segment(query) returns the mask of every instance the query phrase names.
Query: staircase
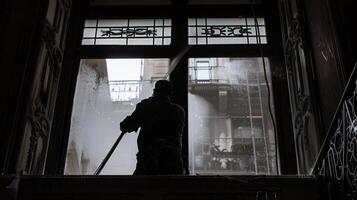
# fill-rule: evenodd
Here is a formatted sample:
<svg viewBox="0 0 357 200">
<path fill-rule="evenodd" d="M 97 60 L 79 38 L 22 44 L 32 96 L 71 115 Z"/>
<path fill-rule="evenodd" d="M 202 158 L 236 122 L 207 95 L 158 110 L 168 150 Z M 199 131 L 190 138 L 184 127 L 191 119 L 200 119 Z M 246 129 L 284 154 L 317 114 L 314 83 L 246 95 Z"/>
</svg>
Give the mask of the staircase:
<svg viewBox="0 0 357 200">
<path fill-rule="evenodd" d="M 311 176 L 22 176 L 17 178 L 12 177 L 12 183 L 8 190 L 15 186 L 17 193 L 17 199 L 22 200 L 112 200 L 171 200 L 319 200 L 321 192 L 317 179 Z M 9 193 L 5 199 L 15 199 L 16 196 Z M 9 183 L 9 177 L 7 177 L 7 183 Z"/>
</svg>

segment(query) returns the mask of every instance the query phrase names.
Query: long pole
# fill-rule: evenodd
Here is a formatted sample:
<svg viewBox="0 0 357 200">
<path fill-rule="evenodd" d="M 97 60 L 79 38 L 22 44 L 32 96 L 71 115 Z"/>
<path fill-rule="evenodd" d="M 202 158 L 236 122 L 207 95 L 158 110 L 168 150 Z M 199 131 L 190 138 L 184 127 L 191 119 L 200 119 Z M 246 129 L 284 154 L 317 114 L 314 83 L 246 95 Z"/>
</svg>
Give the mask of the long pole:
<svg viewBox="0 0 357 200">
<path fill-rule="evenodd" d="M 122 138 L 125 134 L 123 131 L 121 134 L 113 145 L 108 153 L 99 166 L 96 170 L 94 174 L 95 175 L 99 175 L 102 170 L 113 153 L 119 143 L 120 142 Z"/>
</svg>

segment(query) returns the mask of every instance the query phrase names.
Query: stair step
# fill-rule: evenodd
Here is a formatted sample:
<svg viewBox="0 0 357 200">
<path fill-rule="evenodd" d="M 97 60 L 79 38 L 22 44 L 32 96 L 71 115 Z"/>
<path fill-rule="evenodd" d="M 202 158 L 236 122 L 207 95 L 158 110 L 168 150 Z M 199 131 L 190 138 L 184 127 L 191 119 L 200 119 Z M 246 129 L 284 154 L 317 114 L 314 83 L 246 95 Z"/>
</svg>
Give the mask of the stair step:
<svg viewBox="0 0 357 200">
<path fill-rule="evenodd" d="M 21 176 L 18 191 L 18 199 L 23 200 L 79 200 L 112 200 L 116 199 L 131 200 L 182 200 L 251 200 L 317 200 L 320 198 L 319 185 L 316 179 L 311 176 Z"/>
</svg>

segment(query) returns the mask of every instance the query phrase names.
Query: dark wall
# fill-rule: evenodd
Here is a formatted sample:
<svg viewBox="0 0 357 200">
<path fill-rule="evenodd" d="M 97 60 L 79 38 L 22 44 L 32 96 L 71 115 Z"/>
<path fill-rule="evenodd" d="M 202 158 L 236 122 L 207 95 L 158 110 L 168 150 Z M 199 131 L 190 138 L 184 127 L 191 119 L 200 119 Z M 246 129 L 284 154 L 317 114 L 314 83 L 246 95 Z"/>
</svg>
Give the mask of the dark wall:
<svg viewBox="0 0 357 200">
<path fill-rule="evenodd" d="M 38 45 L 39 26 L 44 13 L 42 8 L 46 5 L 43 0 L 9 0 L 2 3 L 0 26 L 1 33 L 0 58 L 0 64 L 2 71 L 2 76 L 0 80 L 1 94 L 0 111 L 1 115 L 0 128 L 0 172 L 9 173 L 8 169 L 16 162 L 16 152 L 20 147 L 22 125 L 25 117 L 26 104 L 28 97 L 28 86 L 32 79 L 31 72 L 31 67 L 36 56 Z"/>
<path fill-rule="evenodd" d="M 357 44 L 357 29 L 356 25 L 357 13 L 356 14 L 357 6 L 357 2 L 354 0 L 345 0 L 341 1 L 337 0 L 330 0 L 331 8 L 334 18 L 334 22 L 336 29 L 337 34 L 339 38 L 339 42 L 341 53 L 342 60 L 344 67 L 344 71 L 347 75 L 351 74 L 354 65 L 356 64 L 357 60 L 356 48 Z"/>
<path fill-rule="evenodd" d="M 354 25 L 357 18 L 356 12 L 356 2 L 352 0 L 345 1 L 333 0 L 328 1 L 324 0 L 305 0 L 304 3 L 307 31 L 309 36 L 315 74 L 317 82 L 315 83 L 321 114 L 324 129 L 325 133 L 328 130 L 346 84 L 352 70 L 357 57 L 353 51 L 357 43 L 355 36 L 357 32 Z"/>
</svg>

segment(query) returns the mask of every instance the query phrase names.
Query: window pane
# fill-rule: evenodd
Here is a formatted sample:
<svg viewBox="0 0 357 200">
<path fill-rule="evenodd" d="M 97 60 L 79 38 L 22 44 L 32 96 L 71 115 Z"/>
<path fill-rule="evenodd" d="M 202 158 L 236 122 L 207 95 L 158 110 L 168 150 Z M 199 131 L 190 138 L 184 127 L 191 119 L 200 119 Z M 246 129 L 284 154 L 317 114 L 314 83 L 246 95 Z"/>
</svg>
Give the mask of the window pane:
<svg viewBox="0 0 357 200">
<path fill-rule="evenodd" d="M 212 175 L 216 174 L 220 175 L 239 174 L 276 174 L 276 161 L 274 137 L 274 131 L 268 106 L 267 85 L 264 79 L 263 58 L 189 58 L 188 110 L 189 118 L 189 156 L 190 172 L 193 174 Z M 269 61 L 266 57 L 264 61 L 266 65 L 267 77 L 271 77 L 270 70 Z M 209 76 L 200 75 L 207 72 Z M 202 76 L 207 80 L 201 80 Z M 271 85 L 270 78 L 269 79 L 269 85 Z"/>
<path fill-rule="evenodd" d="M 97 30 L 94 28 L 85 28 L 83 33 L 83 37 L 88 38 L 94 38 L 96 33 L 95 31 Z"/>
<path fill-rule="evenodd" d="M 96 20 L 90 19 L 92 20 L 85 20 L 85 24 L 82 41 L 82 45 L 170 45 L 171 41 L 171 19 L 100 19 Z M 87 43 L 88 39 L 93 39 L 95 43 Z"/>
<path fill-rule="evenodd" d="M 76 175 L 93 174 L 96 169 L 104 158 L 115 141 L 120 134 L 120 128 L 119 123 L 134 110 L 137 103 L 143 99 L 151 96 L 154 82 L 165 77 L 168 71 L 169 59 L 86 59 L 81 61 L 80 69 L 77 81 L 72 113 L 70 133 L 66 159 L 65 174 L 72 175 Z M 137 144 L 136 146 L 137 133 L 130 133 L 125 135 L 103 170 L 101 174 L 132 174 L 135 168 L 136 162 Z"/>
<path fill-rule="evenodd" d="M 189 18 L 188 21 L 188 44 L 193 45 L 225 44 L 255 44 L 259 43 L 263 44 L 267 44 L 266 35 L 265 23 L 264 18 L 202 18 Z"/>
<path fill-rule="evenodd" d="M 197 75 L 197 79 L 200 80 L 209 80 L 210 78 L 210 71 L 208 70 L 198 70 L 196 71 Z"/>
</svg>

